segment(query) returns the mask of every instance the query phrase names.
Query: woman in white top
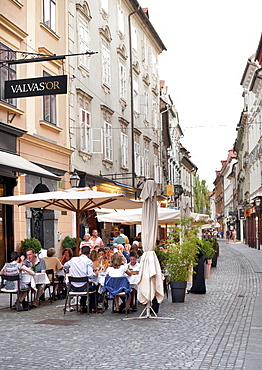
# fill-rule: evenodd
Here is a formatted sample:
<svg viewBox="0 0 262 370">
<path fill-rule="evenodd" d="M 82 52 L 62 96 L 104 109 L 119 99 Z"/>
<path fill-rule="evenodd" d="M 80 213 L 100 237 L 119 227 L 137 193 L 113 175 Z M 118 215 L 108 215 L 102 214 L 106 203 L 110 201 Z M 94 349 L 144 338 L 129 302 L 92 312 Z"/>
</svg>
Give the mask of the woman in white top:
<svg viewBox="0 0 262 370">
<path fill-rule="evenodd" d="M 106 273 L 106 275 L 108 275 L 112 277 L 122 277 L 126 274 L 130 276 L 131 272 L 126 264 L 123 264 L 122 256 L 120 254 L 116 253 L 111 257 L 111 266 L 107 268 Z M 118 312 L 120 311 L 119 302 L 119 297 L 114 297 L 116 309 L 117 313 Z M 130 310 L 130 299 L 126 302 L 126 306 L 127 310 Z"/>
</svg>

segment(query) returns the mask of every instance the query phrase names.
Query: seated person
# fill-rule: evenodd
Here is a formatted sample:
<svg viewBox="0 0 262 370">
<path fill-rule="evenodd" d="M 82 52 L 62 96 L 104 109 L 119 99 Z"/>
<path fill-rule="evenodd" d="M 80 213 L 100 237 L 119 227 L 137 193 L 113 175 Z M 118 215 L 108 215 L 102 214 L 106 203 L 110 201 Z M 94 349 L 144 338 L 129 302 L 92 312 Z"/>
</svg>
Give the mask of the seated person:
<svg viewBox="0 0 262 370">
<path fill-rule="evenodd" d="M 71 248 L 64 248 L 62 252 L 62 256 L 60 260 L 61 264 L 63 265 L 70 260 L 73 256 L 73 252 Z"/>
<path fill-rule="evenodd" d="M 128 265 L 128 267 L 131 272 L 131 274 L 137 274 L 139 271 L 140 265 L 137 260 L 137 255 L 135 251 L 131 251 L 130 254 L 130 262 Z M 133 310 L 134 305 L 135 307 L 134 300 L 137 289 L 137 285 L 135 284 L 130 284 L 131 288 L 132 288 L 130 302 L 130 306 L 131 306 Z"/>
<path fill-rule="evenodd" d="M 130 276 L 131 272 L 128 268 L 126 264 L 123 264 L 123 260 L 121 255 L 118 253 L 116 253 L 112 256 L 111 261 L 111 266 L 107 268 L 106 273 L 108 275 L 112 277 L 122 277 L 126 274 Z M 115 296 L 114 299 L 117 313 L 118 312 L 120 311 L 119 301 L 119 297 Z M 126 306 L 127 310 L 130 310 L 130 297 L 126 303 Z"/>
<path fill-rule="evenodd" d="M 130 262 L 129 257 L 129 253 L 128 253 L 124 250 L 124 246 L 122 244 L 118 244 L 117 249 L 118 249 L 118 253 L 123 257 L 123 261 L 124 263 L 128 263 Z"/>
<path fill-rule="evenodd" d="M 46 267 L 47 270 L 52 269 L 53 269 L 54 273 L 54 278 L 55 276 L 53 290 L 54 298 L 56 294 L 59 284 L 58 278 L 56 276 L 57 271 L 63 269 L 63 266 L 59 259 L 55 257 L 56 252 L 55 248 L 49 248 L 47 251 L 47 257 L 44 257 L 43 260 L 45 261 Z M 52 275 L 48 276 L 50 283 L 52 283 L 51 276 Z"/>
<path fill-rule="evenodd" d="M 85 234 L 83 238 L 83 240 L 80 244 L 80 249 L 84 246 L 89 246 L 92 250 L 92 244 L 90 240 L 91 236 L 90 234 Z"/>
<path fill-rule="evenodd" d="M 89 279 L 93 279 L 98 276 L 98 272 L 93 270 L 93 263 L 89 257 L 90 251 L 90 246 L 84 246 L 81 251 L 81 255 L 78 257 L 74 257 L 64 265 L 65 270 L 69 271 L 70 276 L 75 277 L 83 277 L 87 276 Z M 91 283 L 89 283 L 89 291 L 96 291 L 96 293 L 90 295 L 90 304 L 91 312 L 102 312 L 102 310 L 98 310 L 96 306 L 96 302 L 98 301 L 98 286 Z M 86 291 L 86 285 L 81 282 L 72 282 L 72 291 L 77 292 L 82 292 Z M 87 297 L 81 297 L 80 302 L 80 313 L 83 313 L 87 311 L 86 302 Z"/>
<path fill-rule="evenodd" d="M 6 263 L 0 272 L 0 274 L 11 276 L 19 274 L 21 278 L 21 273 L 22 271 L 27 273 L 31 275 L 35 275 L 35 273 L 29 268 L 21 264 L 21 254 L 15 251 L 11 253 L 11 261 L 10 263 Z M 16 307 L 19 311 L 23 311 L 23 307 L 22 303 L 25 298 L 27 294 L 28 290 L 30 290 L 30 286 L 20 281 L 20 293 L 17 301 L 16 302 Z M 15 281 L 6 281 L 5 284 L 5 288 L 8 290 L 13 290 L 17 288 L 17 285 L 16 287 L 17 282 Z"/>
<path fill-rule="evenodd" d="M 98 253 L 94 248 L 91 252 L 89 257 L 90 259 L 93 263 L 93 267 L 94 271 L 98 271 L 99 269 L 99 258 Z"/>
<path fill-rule="evenodd" d="M 110 265 L 111 255 L 110 251 L 110 247 L 106 247 L 104 248 L 105 254 L 105 259 L 108 263 L 108 267 Z"/>
<path fill-rule="evenodd" d="M 132 271 L 137 272 L 139 271 L 140 265 L 138 262 L 137 257 L 137 255 L 135 251 L 131 251 L 130 254 L 130 263 L 128 265 L 129 270 L 132 272 Z"/>
<path fill-rule="evenodd" d="M 99 270 L 101 271 L 105 271 L 109 266 L 108 262 L 105 257 L 105 252 L 104 248 L 99 248 L 98 252 L 99 266 Z"/>
<path fill-rule="evenodd" d="M 46 268 L 45 261 L 37 256 L 34 249 L 30 248 L 26 250 L 26 259 L 23 263 L 23 265 L 24 265 L 32 270 L 37 273 L 44 273 L 46 272 Z M 36 284 L 37 292 L 36 296 L 30 307 L 32 308 L 36 308 L 37 306 L 37 302 L 40 298 L 44 292 L 45 288 L 45 284 Z"/>
</svg>

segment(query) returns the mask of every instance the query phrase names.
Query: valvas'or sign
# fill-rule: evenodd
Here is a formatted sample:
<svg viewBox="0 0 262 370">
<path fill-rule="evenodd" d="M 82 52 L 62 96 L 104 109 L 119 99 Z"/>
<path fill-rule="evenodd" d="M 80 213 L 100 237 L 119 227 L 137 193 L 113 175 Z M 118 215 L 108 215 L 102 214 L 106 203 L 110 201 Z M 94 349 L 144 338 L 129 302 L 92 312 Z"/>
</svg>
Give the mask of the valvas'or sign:
<svg viewBox="0 0 262 370">
<path fill-rule="evenodd" d="M 52 76 L 37 78 L 5 81 L 5 99 L 12 98 L 16 98 L 34 96 L 46 95 L 63 94 L 67 94 L 67 75 L 62 75 L 58 76 Z"/>
</svg>

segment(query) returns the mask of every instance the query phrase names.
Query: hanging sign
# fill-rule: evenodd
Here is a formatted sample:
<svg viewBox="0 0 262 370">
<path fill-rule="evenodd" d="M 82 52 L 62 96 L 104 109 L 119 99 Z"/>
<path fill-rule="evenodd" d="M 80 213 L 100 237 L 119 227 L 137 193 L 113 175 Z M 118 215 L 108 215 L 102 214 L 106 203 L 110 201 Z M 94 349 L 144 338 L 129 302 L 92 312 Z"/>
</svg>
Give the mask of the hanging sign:
<svg viewBox="0 0 262 370">
<path fill-rule="evenodd" d="M 47 95 L 66 94 L 67 92 L 67 75 L 62 75 L 58 76 L 52 76 L 37 78 L 27 79 L 13 80 L 5 81 L 5 99 L 11 98 L 15 98 L 26 97 Z"/>
<path fill-rule="evenodd" d="M 174 194 L 174 187 L 171 183 L 169 186 L 169 184 L 164 187 L 166 187 L 165 191 L 166 189 L 166 193 L 165 194 L 170 196 Z"/>
</svg>

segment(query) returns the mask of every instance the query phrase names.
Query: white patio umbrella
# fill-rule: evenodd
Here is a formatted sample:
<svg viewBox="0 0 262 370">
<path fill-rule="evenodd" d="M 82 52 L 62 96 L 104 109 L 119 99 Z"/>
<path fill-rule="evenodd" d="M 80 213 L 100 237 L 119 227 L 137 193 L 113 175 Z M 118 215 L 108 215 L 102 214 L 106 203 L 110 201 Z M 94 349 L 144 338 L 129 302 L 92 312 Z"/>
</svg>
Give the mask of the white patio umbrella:
<svg viewBox="0 0 262 370">
<path fill-rule="evenodd" d="M 135 202 L 121 194 L 115 194 L 90 190 L 89 188 L 71 188 L 71 189 L 49 192 L 38 193 L 4 197 L 0 197 L 0 203 L 4 204 L 22 206 L 55 210 L 64 210 L 71 211 L 76 213 L 76 239 L 78 242 L 80 235 L 80 218 L 81 212 L 103 207 L 104 208 L 117 209 L 142 208 L 142 202 Z M 79 254 L 79 244 L 76 242 L 76 253 Z"/>
<path fill-rule="evenodd" d="M 142 304 L 146 304 L 146 317 L 150 317 L 151 302 L 155 296 L 157 300 L 160 304 L 164 298 L 163 283 L 160 265 L 157 257 L 154 251 L 156 242 L 158 219 L 157 205 L 156 186 L 154 180 L 147 180 L 145 183 L 140 196 L 144 201 L 142 212 L 142 228 L 141 226 L 142 244 L 144 253 L 141 258 L 140 267 L 138 287 L 138 299 Z"/>
<path fill-rule="evenodd" d="M 141 224 L 142 220 L 142 208 L 139 209 L 130 209 L 122 211 L 118 211 L 116 212 L 112 210 L 112 212 L 108 212 L 108 210 L 100 209 L 102 210 L 96 210 L 98 222 L 104 222 L 119 223 L 131 225 L 134 224 Z M 181 211 L 167 208 L 157 207 L 158 223 L 159 225 L 170 224 L 174 224 L 176 220 L 180 220 L 180 212 Z"/>
</svg>

